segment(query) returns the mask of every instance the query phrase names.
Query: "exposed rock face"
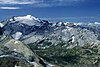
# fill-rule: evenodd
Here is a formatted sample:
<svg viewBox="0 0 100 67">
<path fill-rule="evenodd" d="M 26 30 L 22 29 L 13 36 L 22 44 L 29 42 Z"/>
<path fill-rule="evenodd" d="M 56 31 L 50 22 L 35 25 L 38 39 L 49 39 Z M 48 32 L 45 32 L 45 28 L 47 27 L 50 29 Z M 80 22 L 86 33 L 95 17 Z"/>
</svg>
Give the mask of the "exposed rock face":
<svg viewBox="0 0 100 67">
<path fill-rule="evenodd" d="M 26 63 L 27 62 L 28 64 L 32 62 L 36 62 L 37 64 L 39 64 L 39 60 L 38 57 L 37 58 L 33 51 L 31 49 L 29 49 L 29 47 L 27 47 L 28 46 L 19 41 L 7 37 L 3 38 L 3 40 L 0 41 L 0 53 L 1 53 L 0 58 L 2 58 L 4 60 L 3 58 L 4 57 L 4 58 L 8 58 L 7 61 L 10 61 L 9 58 L 12 58 L 13 59 L 13 58 L 19 61 L 20 61 L 20 59 Z M 11 61 L 14 62 L 14 60 Z M 9 58 L 8 57 L 9 57 Z M 6 61 L 5 61 L 6 62 Z M 28 62 L 29 62 L 29 63 Z M 31 64 L 30 65 L 31 65 Z M 24 66 L 23 67 L 24 67 Z"/>
<path fill-rule="evenodd" d="M 6 63 L 10 61 L 9 58 L 11 58 L 12 59 L 10 63 L 13 62 L 12 64 L 7 64 L 9 65 L 8 67 L 15 67 L 19 65 L 21 67 L 38 67 L 78 67 L 91 67 L 91 66 L 95 67 L 99 67 L 100 59 L 99 55 L 100 53 L 100 31 L 100 24 L 96 22 L 97 23 L 69 23 L 63 22 L 51 23 L 45 20 L 42 20 L 36 17 L 30 16 L 32 15 L 28 15 L 26 16 L 18 17 L 14 17 L 6 21 L 4 21 L 1 23 L 0 24 L 1 25 L 0 30 L 1 33 L 0 38 L 0 60 L 4 60 L 1 62 L 0 61 L 1 66 L 3 66 L 3 62 L 5 66 Z M 16 64 L 18 61 L 18 65 Z M 13 66 L 10 66 L 11 65 Z"/>
</svg>

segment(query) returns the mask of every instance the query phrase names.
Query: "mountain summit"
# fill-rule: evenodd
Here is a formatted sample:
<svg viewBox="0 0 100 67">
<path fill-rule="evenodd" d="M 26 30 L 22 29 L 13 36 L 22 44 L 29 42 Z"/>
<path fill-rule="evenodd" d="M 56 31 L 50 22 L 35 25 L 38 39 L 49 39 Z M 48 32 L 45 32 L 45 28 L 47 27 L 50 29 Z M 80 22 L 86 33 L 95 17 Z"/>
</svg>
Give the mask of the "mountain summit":
<svg viewBox="0 0 100 67">
<path fill-rule="evenodd" d="M 17 22 L 25 24 L 30 26 L 35 25 L 39 26 L 41 24 L 38 22 L 42 22 L 41 21 L 39 18 L 31 16 L 32 15 L 28 15 L 24 16 L 12 17 L 12 18 L 8 20 L 12 23 L 13 23 Z"/>
</svg>

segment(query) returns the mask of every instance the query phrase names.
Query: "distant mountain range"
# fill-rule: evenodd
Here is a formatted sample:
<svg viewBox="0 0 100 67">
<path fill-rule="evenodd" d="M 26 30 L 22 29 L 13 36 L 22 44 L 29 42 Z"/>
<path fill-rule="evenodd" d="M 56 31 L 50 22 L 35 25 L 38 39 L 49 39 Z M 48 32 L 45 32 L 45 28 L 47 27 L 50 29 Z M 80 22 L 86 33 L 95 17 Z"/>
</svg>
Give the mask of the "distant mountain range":
<svg viewBox="0 0 100 67">
<path fill-rule="evenodd" d="M 100 24 L 99 22 L 89 23 L 78 23 L 62 22 L 57 22 L 53 23 L 46 20 L 43 20 L 36 17 L 29 15 L 27 15 L 25 16 L 12 17 L 11 19 L 7 19 L 7 20 L 1 22 L 0 25 L 0 33 L 1 37 L 0 42 L 1 42 L 3 41 L 2 40 L 6 41 L 8 43 L 9 38 L 14 40 L 12 41 L 14 42 L 15 40 L 15 45 L 16 43 L 23 44 L 21 43 L 26 44 L 25 47 L 24 51 L 25 50 L 29 50 L 28 51 L 31 49 L 39 50 L 43 50 L 50 49 L 53 47 L 59 46 L 67 49 L 71 49 L 77 46 L 83 47 L 84 46 L 91 46 L 91 48 L 100 44 Z M 26 47 L 27 46 L 31 46 L 30 49 L 27 48 Z M 15 49 L 15 53 L 18 48 L 19 50 L 19 47 Z M 3 40 L 6 38 L 6 36 L 8 40 Z M 6 45 L 8 47 L 9 47 L 9 43 L 8 46 Z M 15 48 L 15 46 L 12 47 Z M 22 53 L 24 54 L 25 53 L 21 52 Z M 19 52 L 20 54 L 20 51 L 18 51 Z M 11 40 L 10 42 L 12 42 Z M 0 43 L 2 44 L 4 43 L 2 43 Z M 19 42 L 16 42 L 17 41 Z M 35 47 L 32 47 L 33 46 Z M 30 52 L 31 54 L 31 51 Z M 26 55 L 25 56 L 26 58 Z"/>
<path fill-rule="evenodd" d="M 97 22 L 93 23 L 74 23 L 62 22 L 58 22 L 52 23 L 48 21 L 39 19 L 39 18 L 29 15 L 25 16 L 13 17 L 12 18 L 7 20 L 0 23 L 1 25 L 2 30 L 1 28 L 1 30 L 3 34 L 4 35 L 12 37 L 13 39 L 20 40 L 24 42 L 26 44 L 37 42 L 44 41 L 40 43 L 42 46 L 40 47 L 41 49 L 43 45 L 43 42 L 47 41 L 50 42 L 50 45 L 47 47 L 51 46 L 56 45 L 62 42 L 64 42 L 67 47 L 69 42 L 70 44 L 71 42 L 71 45 L 75 46 L 76 44 L 82 46 L 88 43 L 91 45 L 93 45 L 98 44 L 100 39 L 100 34 L 99 36 L 100 32 L 100 23 Z M 45 47 L 45 46 L 43 47 L 44 49 Z"/>
</svg>

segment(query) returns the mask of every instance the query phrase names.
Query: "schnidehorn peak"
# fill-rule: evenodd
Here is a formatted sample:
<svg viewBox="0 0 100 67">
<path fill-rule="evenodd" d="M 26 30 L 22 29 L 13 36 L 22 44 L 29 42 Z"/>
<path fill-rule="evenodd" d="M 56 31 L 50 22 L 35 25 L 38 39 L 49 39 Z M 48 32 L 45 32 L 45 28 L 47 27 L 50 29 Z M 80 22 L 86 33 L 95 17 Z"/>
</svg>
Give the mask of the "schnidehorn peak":
<svg viewBox="0 0 100 67">
<path fill-rule="evenodd" d="M 40 19 L 31 15 L 27 15 L 25 16 L 15 16 L 9 19 L 0 22 L 0 67 L 6 67 L 7 62 L 9 62 L 8 66 L 11 67 L 67 67 L 65 66 L 72 67 L 86 67 L 84 66 L 92 67 L 90 66 L 99 67 L 100 65 L 100 27 L 100 23 L 98 22 L 87 23 L 81 22 L 59 22 L 48 22 L 50 21 Z"/>
</svg>

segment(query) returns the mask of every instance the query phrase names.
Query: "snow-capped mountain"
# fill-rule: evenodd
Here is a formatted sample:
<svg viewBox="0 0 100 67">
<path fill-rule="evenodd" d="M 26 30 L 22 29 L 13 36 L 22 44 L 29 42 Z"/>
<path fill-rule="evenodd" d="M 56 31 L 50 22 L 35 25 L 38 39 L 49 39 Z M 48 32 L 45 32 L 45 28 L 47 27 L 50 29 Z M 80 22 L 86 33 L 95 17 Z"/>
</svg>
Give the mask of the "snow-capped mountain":
<svg viewBox="0 0 100 67">
<path fill-rule="evenodd" d="M 19 21 L 19 23 L 22 23 L 30 26 L 37 25 L 35 26 L 40 26 L 41 22 L 40 24 L 41 20 L 39 18 L 31 16 L 32 15 L 26 15 L 28 16 L 19 17 L 21 16 L 17 17 L 11 17 L 13 18 L 9 19 L 10 23 L 14 23 Z"/>
</svg>

